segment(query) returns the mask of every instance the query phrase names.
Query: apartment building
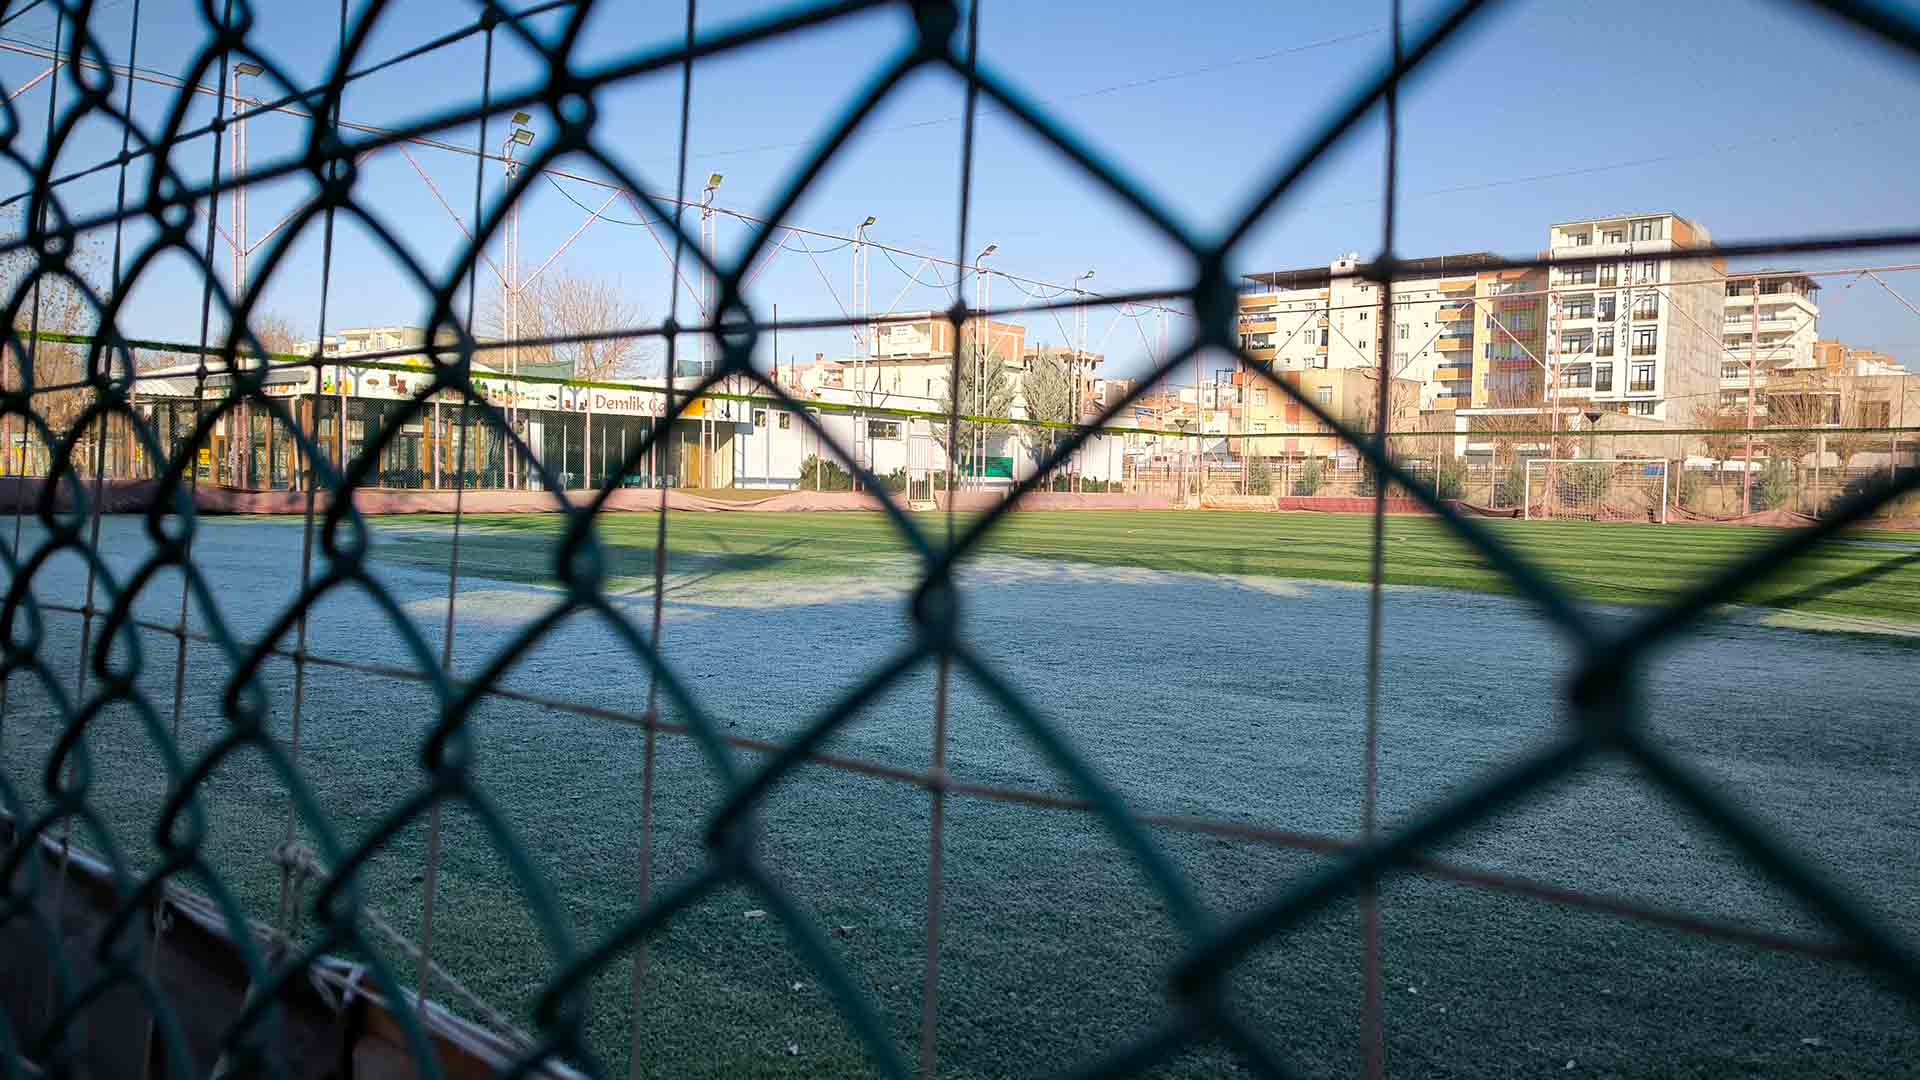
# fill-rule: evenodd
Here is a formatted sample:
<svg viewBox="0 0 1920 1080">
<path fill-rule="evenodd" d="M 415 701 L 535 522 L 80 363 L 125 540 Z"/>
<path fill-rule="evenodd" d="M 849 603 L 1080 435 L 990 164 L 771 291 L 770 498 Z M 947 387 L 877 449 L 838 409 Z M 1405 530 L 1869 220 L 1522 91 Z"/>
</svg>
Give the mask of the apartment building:
<svg viewBox="0 0 1920 1080">
<path fill-rule="evenodd" d="M 1554 259 L 1596 259 L 1593 263 L 1551 269 L 1546 361 L 1559 377 L 1549 391 L 1553 400 L 1579 406 L 1584 411 L 1616 412 L 1670 423 L 1687 418 L 1696 406 L 1718 400 L 1724 342 L 1725 271 L 1722 260 L 1685 253 L 1712 244 L 1705 227 L 1673 213 L 1647 213 L 1561 223 L 1550 226 L 1549 253 Z"/>
<path fill-rule="evenodd" d="M 1546 367 L 1543 362 L 1547 321 L 1547 272 L 1542 269 L 1488 271 L 1476 277 L 1473 308 L 1467 314 L 1474 328 L 1466 406 L 1476 409 L 1512 409 L 1538 406 L 1544 399 Z M 1452 389 L 1453 407 L 1461 407 L 1459 386 Z"/>
<path fill-rule="evenodd" d="M 1908 375 L 1906 367 L 1889 355 L 1868 349 L 1850 347 L 1837 340 L 1819 340 L 1814 343 L 1812 368 L 1828 375 L 1862 377 L 1889 376 L 1896 377 Z"/>
<path fill-rule="evenodd" d="M 1385 289 L 1366 276 L 1372 268 L 1351 252 L 1327 266 L 1249 275 L 1238 302 L 1240 344 L 1254 360 L 1278 371 L 1378 368 L 1383 355 L 1390 355 L 1394 377 L 1419 383 L 1423 407 L 1450 407 L 1470 401 L 1475 338 L 1472 311 L 1479 273 L 1500 267 L 1499 257 L 1481 251 L 1402 261 L 1392 284 L 1394 312 L 1385 311 Z"/>
<path fill-rule="evenodd" d="M 1806 370 L 1815 367 L 1819 309 L 1816 298 L 1820 286 L 1808 274 L 1758 271 L 1752 276 L 1729 275 L 1725 288 L 1723 345 L 1719 405 L 1737 409 L 1745 407 L 1749 384 L 1748 362 L 1757 357 L 1751 385 L 1763 391 L 1771 373 Z M 1766 395 L 1757 395 L 1756 408 L 1764 412 Z"/>
</svg>

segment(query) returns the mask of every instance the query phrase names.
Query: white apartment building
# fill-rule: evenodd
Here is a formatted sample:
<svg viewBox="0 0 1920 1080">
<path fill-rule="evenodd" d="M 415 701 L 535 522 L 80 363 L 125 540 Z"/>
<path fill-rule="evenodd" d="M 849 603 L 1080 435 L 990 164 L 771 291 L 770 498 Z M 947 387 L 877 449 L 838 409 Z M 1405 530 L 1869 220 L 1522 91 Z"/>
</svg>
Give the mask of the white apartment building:
<svg viewBox="0 0 1920 1080">
<path fill-rule="evenodd" d="M 1478 273 L 1502 266 L 1501 259 L 1487 252 L 1403 260 L 1391 287 L 1395 309 L 1390 319 L 1384 308 L 1385 289 L 1363 276 L 1369 267 L 1351 252 L 1327 266 L 1250 275 L 1238 303 L 1240 340 L 1251 357 L 1275 370 L 1378 368 L 1383 352 L 1391 350 L 1393 375 L 1420 383 L 1422 408 L 1431 408 L 1442 395 L 1467 397 L 1471 376 L 1474 323 L 1471 312 Z"/>
<path fill-rule="evenodd" d="M 1687 421 L 1697 406 L 1717 404 L 1722 372 L 1725 286 L 1721 260 L 1684 254 L 1712 243 L 1706 228 L 1670 212 L 1605 217 L 1551 225 L 1548 252 L 1555 259 L 1596 258 L 1595 264 L 1552 268 L 1547 316 L 1547 358 L 1558 373 L 1558 386 L 1550 389 L 1557 400 L 1583 404 L 1588 409 L 1672 422 Z"/>
<path fill-rule="evenodd" d="M 1727 278 L 1724 307 L 1724 342 L 1726 349 L 1721 368 L 1720 405 L 1732 408 L 1745 408 L 1748 391 L 1748 361 L 1757 355 L 1752 385 L 1757 389 L 1755 410 L 1765 412 L 1765 388 L 1770 372 L 1814 368 L 1819 310 L 1816 297 L 1820 286 L 1807 274 L 1758 271 L 1750 278 L 1731 273 Z M 1758 314 L 1756 345 L 1756 310 Z"/>
</svg>

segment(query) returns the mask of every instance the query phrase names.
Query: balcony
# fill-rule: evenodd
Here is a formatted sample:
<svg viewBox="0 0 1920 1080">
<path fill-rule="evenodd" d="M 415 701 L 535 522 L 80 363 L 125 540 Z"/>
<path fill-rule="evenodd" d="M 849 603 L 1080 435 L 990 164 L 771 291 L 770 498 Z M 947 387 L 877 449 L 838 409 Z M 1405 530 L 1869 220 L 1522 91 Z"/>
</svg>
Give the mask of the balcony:
<svg viewBox="0 0 1920 1080">
<path fill-rule="evenodd" d="M 1277 328 L 1277 320 L 1271 316 L 1262 316 L 1256 317 L 1242 316 L 1239 325 L 1239 333 L 1248 335 L 1274 332 Z"/>
<path fill-rule="evenodd" d="M 1581 321 L 1594 319 L 1595 313 L 1591 306 L 1580 308 L 1568 308 L 1563 311 L 1562 318 L 1568 321 Z"/>
<path fill-rule="evenodd" d="M 1628 384 L 1628 393 L 1652 393 L 1655 389 L 1655 384 L 1651 381 L 1634 380 Z"/>
<path fill-rule="evenodd" d="M 1449 322 L 1463 320 L 1470 320 L 1473 314 L 1470 307 L 1440 307 L 1435 314 L 1435 320 L 1441 322 Z"/>
<path fill-rule="evenodd" d="M 1443 366 L 1436 369 L 1435 380 L 1444 381 L 1471 380 L 1473 371 L 1472 366 Z"/>
<path fill-rule="evenodd" d="M 1658 354 L 1659 350 L 1657 345 L 1653 346 L 1645 346 L 1636 344 L 1630 348 L 1629 353 L 1632 356 L 1653 356 Z"/>
<path fill-rule="evenodd" d="M 1448 335 L 1438 338 L 1437 345 L 1441 351 L 1450 351 L 1471 350 L 1472 344 L 1472 338 L 1468 335 Z"/>
</svg>

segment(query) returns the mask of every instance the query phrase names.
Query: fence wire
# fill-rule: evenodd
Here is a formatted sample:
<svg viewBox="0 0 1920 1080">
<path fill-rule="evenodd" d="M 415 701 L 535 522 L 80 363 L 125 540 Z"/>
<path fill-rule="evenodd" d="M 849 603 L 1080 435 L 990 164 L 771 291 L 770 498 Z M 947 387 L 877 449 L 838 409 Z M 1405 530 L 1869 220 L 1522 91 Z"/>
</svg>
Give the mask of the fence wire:
<svg viewBox="0 0 1920 1080">
<path fill-rule="evenodd" d="M 222 93 L 212 122 L 191 125 L 188 88 L 177 94 L 156 137 L 134 121 L 131 83 L 105 69 L 94 0 L 28 0 L 0 8 L 0 25 L 32 8 L 55 12 L 61 67 L 48 87 L 44 146 L 32 153 L 13 93 L 0 106 L 0 155 L 27 174 L 21 236 L 0 249 L 31 264 L 5 302 L 6 377 L 0 416 L 48 449 L 34 514 L 42 539 L 26 550 L 20 509 L 7 547 L 0 722 L 16 678 L 34 683 L 60 713 L 63 732 L 41 765 L 44 808 L 0 772 L 0 803 L 16 829 L 0 879 L 0 926 L 25 919 L 43 940 L 54 970 L 46 1021 L 33 1041 L 0 1015 L 0 1055 L 9 1076 L 68 1062 L 85 1014 L 113 986 L 134 986 L 152 1017 L 151 1046 L 172 1076 L 198 1074 L 178 1006 L 157 983 L 139 932 L 181 886 L 202 891 L 227 923 L 247 969 L 248 1002 L 220 1038 L 221 1072 L 285 1074 L 275 1037 L 281 995 L 331 953 L 362 958 L 372 988 L 390 1003 L 410 1000 L 377 944 L 394 933 L 366 904 L 359 877 L 375 853 L 404 830 L 425 824 L 428 838 L 415 988 L 471 995 L 433 961 L 432 924 L 442 814 L 460 809 L 502 853 L 559 973 L 542 990 L 507 1077 L 563 1061 L 601 1072 L 583 1025 L 586 987 L 624 962 L 644 982 L 648 943 L 675 914 L 729 886 L 757 891 L 886 1076 L 936 1071 L 945 799 L 992 799 L 1094 815 L 1137 865 L 1185 941 L 1165 977 L 1169 1020 L 1071 1073 L 1136 1074 L 1202 1041 L 1224 1045 L 1260 1075 L 1288 1075 L 1288 1051 L 1244 1020 L 1228 987 L 1235 965 L 1340 898 L 1359 896 L 1365 908 L 1363 1067 L 1381 1070 L 1377 885 L 1387 874 L 1422 873 L 1734 941 L 1833 958 L 1879 971 L 1910 1001 L 1920 1003 L 1920 962 L 1884 919 L 1646 731 L 1639 687 L 1650 651 L 1687 633 L 1711 610 L 1920 483 L 1893 471 L 1811 527 L 1786 535 L 1619 630 L 1588 617 L 1545 574 L 1406 473 L 1383 432 L 1354 431 L 1238 348 L 1230 257 L 1318 160 L 1376 108 L 1393 120 L 1402 80 L 1484 19 L 1493 4 L 1461 0 L 1409 37 L 1396 12 L 1390 60 L 1329 103 L 1323 122 L 1217 242 L 1184 231 L 1153 192 L 1089 146 L 977 53 L 979 5 L 863 0 L 791 7 L 735 27 L 700 34 L 689 2 L 683 42 L 591 62 L 576 59 L 593 0 L 510 12 L 488 1 L 441 42 L 483 37 L 486 61 L 472 99 L 404 129 L 374 133 L 339 118 L 348 86 L 392 64 L 366 55 L 392 0 L 340 7 L 340 39 L 323 83 L 303 88 L 251 41 L 256 12 L 241 0 L 209 0 L 185 83 L 227 86 L 234 65 L 253 64 L 281 96 L 250 111 L 294 105 L 308 116 L 302 152 L 248 171 L 246 185 L 305 175 L 317 189 L 269 248 L 244 293 L 231 295 L 214 270 L 224 147 L 236 118 Z M 785 405 L 875 491 L 881 483 L 750 359 L 766 322 L 742 294 L 744 280 L 778 229 L 757 229 L 736 256 L 712 266 L 685 226 L 689 105 L 700 63 L 877 8 L 905 7 L 916 29 L 909 44 L 887 57 L 786 182 L 767 221 L 780 225 L 861 122 L 913 73 L 943 69 L 966 86 L 956 262 L 966 256 L 975 114 L 985 102 L 1060 152 L 1193 258 L 1196 274 L 1180 294 L 1196 314 L 1194 337 L 1092 423 L 1057 443 L 1044 465 L 992 510 L 933 536 L 889 501 L 880 505 L 918 562 L 909 636 L 888 661 L 783 743 L 731 736 L 669 661 L 659 606 L 671 522 L 660 514 L 652 624 L 642 626 L 608 598 L 596 522 L 607 497 L 702 392 L 751 385 Z M 1137 813 L 962 632 L 956 571 L 1020 500 L 1095 431 L 1204 349 L 1231 352 L 1439 518 L 1579 649 L 1561 737 L 1391 831 L 1375 825 L 1373 747 L 1382 636 L 1380 514 L 1374 515 L 1365 834 L 1353 839 Z M 719 292 L 700 319 L 682 320 L 677 289 L 666 321 L 629 332 L 663 342 L 667 356 L 667 412 L 584 505 L 568 502 L 543 448 L 527 445 L 474 381 L 473 275 L 514 201 L 562 156 L 588 158 L 673 235 L 674 257 L 713 271 Z M 507 443 L 567 521 L 552 556 L 562 598 L 464 680 L 453 676 L 460 515 L 456 513 L 445 630 L 437 649 L 370 573 L 370 532 L 351 495 L 378 482 L 383 449 L 444 395 L 459 401 L 461 431 Z M 1426 855 L 1600 755 L 1619 755 L 1840 932 L 1840 942 L 1805 941 L 1446 864 Z M 802 762 L 820 762 L 915 785 L 932 804 L 923 1006 L 916 1065 L 895 1041 L 821 929 L 763 865 L 753 810 Z M 471 715 L 488 698 L 509 697 L 645 729 L 639 902 L 609 935 L 580 943 L 513 828 L 473 777 Z M 250 329 L 261 294 L 304 234 L 323 236 L 321 334 L 334 273 L 333 236 L 344 216 L 433 297 L 426 324 L 431 376 L 350 459 L 266 388 L 266 350 Z M 358 845 L 343 843 L 299 764 L 306 668 L 337 663 L 308 650 L 307 617 L 324 597 L 347 590 L 372 598 L 406 646 L 405 662 L 360 669 L 424 686 L 435 704 L 417 781 Z M 225 418 L 265 416 L 298 445 L 306 476 L 306 535 L 298 598 L 251 640 L 221 617 L 220 586 L 194 554 L 196 458 Z M 479 129 L 471 237 L 456 267 L 437 277 L 418 264 L 360 194 L 359 157 L 378 148 L 470 126 Z M 225 762 L 256 754 L 288 792 L 279 925 L 259 935 L 208 853 L 204 786 Z M 133 407 L 135 327 L 122 327 L 120 303 L 143 277 L 182 257 L 198 268 L 203 287 L 196 406 L 157 423 Z M 503 689 L 500 677 L 568 616 L 600 619 L 651 681 L 645 710 L 627 714 Z M 171 785 L 151 834 L 163 858 L 142 873 L 126 861 L 100 808 L 86 732 L 111 710 L 130 714 L 151 742 Z M 1076 792 L 1068 797 L 975 784 L 945 772 L 947 689 L 956 675 L 979 684 Z M 1323 852 L 1334 862 L 1229 916 L 1207 908 L 1151 830 L 1189 831 Z M 651 880 L 655 736 L 691 737 L 725 787 L 707 825 L 704 869 L 681 881 Z M 660 71 L 679 74 L 679 169 L 670 206 L 606 152 L 595 101 L 607 89 Z M 867 703 L 927 666 L 937 671 L 932 768 L 920 773 L 827 754 L 822 746 Z M 164 470 L 147 524 L 154 551 L 127 571 L 111 567 L 99 547 L 106 426 L 123 425 Z M 42 904 L 64 886 L 66 861 L 43 857 L 43 841 L 83 832 L 103 848 L 119 899 L 85 982 Z M 71 383 L 42 364 L 41 292 L 57 282 L 81 294 L 98 328 Z M 497 202 L 481 197 L 489 124 L 527 108 L 549 112 L 556 126 Z M 233 669 L 218 703 L 223 736 L 194 756 L 178 744 L 191 644 L 213 648 Z M 1821 0 L 1814 6 L 1911 55 L 1920 54 L 1920 25 L 1879 5 Z M 1915 243 L 1920 231 L 1757 240 L 1699 254 L 1811 253 Z M 505 35 L 544 60 L 538 84 L 504 91 L 493 84 L 496 42 Z M 115 169 L 120 182 L 113 212 L 79 218 L 62 205 L 66 184 Z M 76 605 L 37 598 L 35 577 L 63 554 L 86 565 L 87 589 Z M 118 126 L 120 154 L 78 167 L 62 155 L 81 124 Z M 263 665 L 285 658 L 295 667 L 290 733 L 277 738 Z M 112 233 L 112 287 L 101 295 L 73 265 L 83 239 Z M 720 362 L 688 386 L 672 383 L 684 332 L 709 334 Z M 1382 249 L 1363 274 L 1391 288 L 1396 156 L 1389 147 Z M 439 1076 L 421 1010 L 397 1016 L 421 1074 Z M 137 619 L 136 601 L 181 581 L 176 622 Z M 53 615 L 82 621 L 80 656 L 47 646 L 46 621 Z M 155 700 L 140 677 L 152 663 L 173 665 L 173 701 Z M 210 182 L 192 183 L 184 154 L 211 148 Z M 127 63 L 137 63 L 143 12 L 134 0 Z M 155 232 L 138 248 L 123 244 L 131 221 Z M 956 325 L 988 313 L 960 302 L 947 315 Z M 148 168 L 145 190 L 127 190 L 134 161 Z M 535 12 L 559 23 L 547 36 L 527 28 Z M 761 754 L 748 769 L 731 752 L 741 746 Z"/>
</svg>

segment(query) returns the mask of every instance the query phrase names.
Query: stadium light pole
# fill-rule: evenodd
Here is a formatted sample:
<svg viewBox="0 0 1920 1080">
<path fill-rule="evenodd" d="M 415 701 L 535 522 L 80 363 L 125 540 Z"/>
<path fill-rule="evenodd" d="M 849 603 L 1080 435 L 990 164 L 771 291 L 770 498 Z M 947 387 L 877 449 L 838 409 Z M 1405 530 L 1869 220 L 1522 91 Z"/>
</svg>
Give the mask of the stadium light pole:
<svg viewBox="0 0 1920 1080">
<path fill-rule="evenodd" d="M 984 416 L 984 385 L 989 341 L 987 336 L 990 323 L 989 316 L 985 314 L 989 307 L 990 279 L 983 266 L 983 261 L 998 251 L 997 243 L 990 243 L 975 257 L 974 267 L 981 298 L 979 310 L 983 313 L 977 319 L 973 342 L 975 350 L 975 379 L 973 412 L 975 416 Z M 977 423 L 977 432 L 972 455 L 974 464 L 972 485 L 977 488 L 983 486 L 985 459 L 985 426 Z"/>
<path fill-rule="evenodd" d="M 716 287 L 713 269 L 717 259 L 717 225 L 713 204 L 714 195 L 724 178 L 722 173 L 711 173 L 701 197 L 702 246 L 707 259 L 702 272 L 704 303 L 709 319 L 717 326 Z M 710 399 L 700 411 L 701 437 L 701 486 L 711 486 L 710 467 L 712 463 L 715 434 L 709 414 L 713 403 Z M 709 330 L 703 337 L 701 378 L 705 378 L 715 367 L 715 334 Z"/>
<path fill-rule="evenodd" d="M 518 200 L 511 200 L 508 206 L 503 238 L 505 275 L 506 279 L 503 291 L 503 329 L 507 332 L 511 390 L 508 406 L 509 430 L 521 437 L 519 405 L 521 389 L 518 379 L 518 318 L 520 306 L 518 262 Z M 530 127 L 531 115 L 521 110 L 512 116 L 510 133 L 504 141 L 502 151 L 505 192 L 508 199 L 519 168 L 515 155 L 517 148 L 530 145 L 534 136 Z M 519 463 L 510 441 L 504 448 L 505 484 L 508 488 L 517 487 L 516 469 Z"/>
<path fill-rule="evenodd" d="M 231 75 L 229 93 L 230 115 L 235 117 L 230 145 L 230 169 L 233 186 L 231 198 L 233 265 L 232 273 L 233 301 L 236 307 L 245 295 L 247 287 L 247 263 L 246 186 L 244 180 L 247 165 L 246 124 L 241 114 L 244 101 L 239 92 L 240 79 L 261 75 L 264 69 L 255 63 L 242 61 L 236 64 Z M 243 401 L 228 420 L 229 437 L 226 458 L 229 481 L 236 486 L 244 486 L 251 469 L 251 407 Z"/>
<path fill-rule="evenodd" d="M 877 351 L 875 327 L 866 321 L 868 302 L 868 243 L 865 231 L 876 223 L 876 217 L 869 215 L 855 228 L 853 245 L 851 303 L 856 329 L 855 337 L 856 351 L 854 359 L 855 387 L 855 439 L 856 463 L 871 464 L 870 439 L 864 413 L 858 409 L 863 396 L 867 396 L 868 358 Z M 861 489 L 857 470 L 853 482 L 854 491 Z"/>
<path fill-rule="evenodd" d="M 1075 279 L 1073 285 L 1076 296 L 1075 319 L 1075 337 L 1072 361 L 1069 367 L 1071 379 L 1069 402 L 1069 421 L 1077 428 L 1082 415 L 1080 368 L 1085 359 L 1086 337 L 1086 318 L 1085 299 L 1087 294 L 1081 283 L 1093 279 L 1096 271 L 1091 268 Z M 1072 473 L 1073 486 L 1076 491 L 1081 488 L 1080 469 L 1076 467 Z M 1076 449 L 1074 455 L 1076 461 L 1082 460 L 1080 450 Z"/>
<path fill-rule="evenodd" d="M 1175 418 L 1174 422 L 1181 434 L 1181 455 L 1184 459 L 1187 455 L 1189 445 L 1186 440 L 1186 430 L 1190 422 L 1186 417 Z M 1185 491 L 1188 481 L 1186 462 L 1183 461 L 1180 471 L 1180 482 L 1177 486 L 1177 493 L 1183 505 L 1185 501 Z M 1196 386 L 1196 401 L 1198 393 Z"/>
</svg>

